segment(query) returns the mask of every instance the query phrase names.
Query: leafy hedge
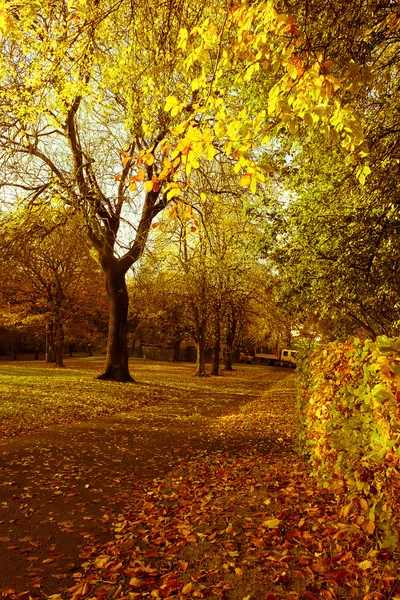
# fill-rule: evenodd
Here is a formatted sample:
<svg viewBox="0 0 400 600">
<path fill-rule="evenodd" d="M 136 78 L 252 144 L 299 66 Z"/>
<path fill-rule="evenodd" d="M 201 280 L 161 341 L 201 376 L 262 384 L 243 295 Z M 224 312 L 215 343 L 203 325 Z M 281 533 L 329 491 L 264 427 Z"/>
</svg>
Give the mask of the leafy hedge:
<svg viewBox="0 0 400 600">
<path fill-rule="evenodd" d="M 299 439 L 302 453 L 308 455 L 315 475 L 325 487 L 331 487 L 338 496 L 341 517 L 371 535 L 375 535 L 380 547 L 394 550 L 398 543 L 397 531 L 400 519 L 400 340 L 381 337 L 376 342 L 355 340 L 345 343 L 332 343 L 323 349 L 312 352 L 299 368 L 300 388 L 300 422 Z"/>
</svg>

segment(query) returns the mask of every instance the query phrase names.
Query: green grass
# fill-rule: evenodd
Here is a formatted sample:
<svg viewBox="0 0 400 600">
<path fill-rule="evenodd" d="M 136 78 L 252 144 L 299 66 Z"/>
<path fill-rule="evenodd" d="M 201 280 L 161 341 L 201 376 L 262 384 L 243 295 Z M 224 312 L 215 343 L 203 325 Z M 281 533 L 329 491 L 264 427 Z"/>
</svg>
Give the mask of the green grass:
<svg viewBox="0 0 400 600">
<path fill-rule="evenodd" d="M 152 404 L 157 412 L 167 411 L 183 418 L 188 415 L 223 414 L 239 407 L 249 392 L 257 394 L 266 387 L 265 378 L 260 378 L 260 370 L 265 375 L 265 367 L 239 366 L 232 372 L 219 377 L 193 378 L 194 365 L 187 363 L 160 363 L 138 359 L 132 359 L 131 372 L 138 383 L 132 384 L 100 381 L 96 379 L 104 364 L 104 357 L 66 359 L 67 369 L 58 369 L 44 362 L 24 361 L 0 363 L 0 439 L 37 431 L 45 427 L 86 420 L 98 417 L 136 409 L 143 404 Z"/>
<path fill-rule="evenodd" d="M 90 419 L 100 416 L 133 409 L 147 398 L 143 390 L 137 390 L 134 386 L 110 382 L 103 382 L 96 380 L 95 375 L 101 372 L 102 361 L 89 359 L 69 361 L 69 368 L 59 369 L 45 363 L 22 362 L 0 364 L 0 434 L 3 438 L 41 429 L 48 426 Z"/>
</svg>

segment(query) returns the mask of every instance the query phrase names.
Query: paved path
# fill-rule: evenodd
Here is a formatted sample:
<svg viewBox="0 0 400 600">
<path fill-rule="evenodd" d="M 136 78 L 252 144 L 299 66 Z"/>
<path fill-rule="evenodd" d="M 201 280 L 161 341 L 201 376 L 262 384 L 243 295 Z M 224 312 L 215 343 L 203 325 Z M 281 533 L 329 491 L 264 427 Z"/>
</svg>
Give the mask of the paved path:
<svg viewBox="0 0 400 600">
<path fill-rule="evenodd" d="M 208 401 L 192 397 L 186 402 L 172 402 L 161 398 L 155 406 L 146 406 L 135 412 L 72 425 L 44 430 L 38 434 L 30 434 L 0 442 L 0 589 L 5 599 L 14 589 L 18 594 L 28 590 L 34 597 L 43 598 L 66 589 L 74 583 L 73 576 L 84 560 L 85 548 L 111 539 L 113 535 L 111 525 L 116 515 L 128 508 L 133 495 L 140 494 L 151 479 L 165 476 L 178 461 L 203 451 L 227 450 L 234 455 L 257 444 L 259 450 L 283 452 L 290 450 L 290 444 L 282 445 L 278 431 L 274 430 L 271 412 L 271 430 L 251 433 L 215 428 L 216 421 L 245 409 L 246 404 L 262 400 L 266 393 L 278 397 L 276 409 L 279 413 L 279 394 L 292 395 L 293 375 L 291 371 L 266 367 L 253 381 L 250 393 L 226 396 L 226 389 L 221 386 L 221 395 L 216 384 L 214 397 Z"/>
</svg>

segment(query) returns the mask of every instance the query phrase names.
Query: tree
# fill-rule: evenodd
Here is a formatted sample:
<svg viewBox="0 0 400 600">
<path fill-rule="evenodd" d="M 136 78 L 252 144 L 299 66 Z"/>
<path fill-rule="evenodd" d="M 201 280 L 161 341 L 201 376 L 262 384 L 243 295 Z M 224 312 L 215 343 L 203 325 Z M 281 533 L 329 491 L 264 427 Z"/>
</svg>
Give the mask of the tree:
<svg viewBox="0 0 400 600">
<path fill-rule="evenodd" d="M 282 173 L 281 186 L 270 190 L 270 197 L 276 197 L 275 205 L 270 202 L 263 218 L 268 222 L 266 236 L 268 252 L 279 266 L 282 277 L 282 293 L 294 311 L 308 318 L 314 313 L 323 325 L 329 317 L 333 333 L 341 338 L 357 331 L 373 338 L 380 334 L 396 335 L 399 323 L 398 296 L 399 279 L 395 265 L 398 250 L 399 212 L 398 154 L 400 123 L 397 107 L 400 99 L 398 81 L 399 70 L 396 58 L 400 47 L 399 16 L 392 4 L 361 2 L 357 4 L 310 2 L 308 16 L 303 12 L 299 20 L 308 18 L 310 42 L 313 46 L 321 33 L 321 21 L 316 9 L 324 5 L 323 22 L 330 24 L 324 35 L 324 52 L 329 52 L 336 60 L 336 69 L 350 69 L 354 75 L 354 82 L 347 91 L 358 111 L 365 138 L 364 146 L 357 153 L 367 163 L 362 168 L 326 136 L 308 131 L 294 144 L 292 140 L 284 140 L 274 158 L 276 171 Z M 361 86 L 363 79 L 368 81 L 368 87 Z M 302 4 L 296 10 L 301 13 Z"/>
<path fill-rule="evenodd" d="M 64 366 L 63 353 L 66 324 L 79 316 L 80 324 L 91 317 L 99 309 L 104 312 L 107 306 L 100 304 L 105 295 L 99 270 L 92 259 L 88 260 L 88 249 L 82 236 L 79 220 L 75 217 L 69 215 L 61 225 L 63 218 L 55 213 L 38 211 L 29 215 L 30 232 L 26 234 L 26 217 L 17 212 L 2 230 L 2 244 L 7 251 L 1 267 L 1 295 L 3 306 L 7 306 L 11 315 L 18 316 L 21 328 L 34 322 L 43 329 L 46 328 L 46 350 L 48 362 L 54 362 L 59 367 Z M 36 232 L 32 233 L 36 223 Z"/>
<path fill-rule="evenodd" d="M 135 276 L 128 281 L 128 289 L 131 302 L 130 318 L 135 324 L 133 335 L 135 339 L 144 339 L 146 343 L 155 344 L 172 345 L 174 349 L 173 361 L 179 361 L 179 352 L 181 343 L 188 335 L 188 327 L 185 292 L 182 288 L 182 279 L 177 272 L 169 269 L 165 270 L 160 266 L 160 258 L 149 254 L 144 257 Z"/>
<path fill-rule="evenodd" d="M 2 47 L 0 93 L 1 118 L 0 129 L 2 180 L 7 189 L 15 188 L 27 204 L 55 197 L 84 214 L 89 238 L 104 273 L 110 305 L 109 332 L 105 372 L 99 378 L 132 381 L 128 366 L 127 333 L 128 299 L 125 276 L 144 251 L 152 221 L 175 196 L 184 196 L 192 169 L 197 169 L 201 159 L 213 160 L 218 147 L 237 161 L 237 173 L 242 172 L 241 184 L 255 191 L 258 182 L 265 180 L 264 169 L 257 166 L 255 147 L 268 143 L 285 127 L 294 133 L 299 123 L 319 121 L 332 136 L 352 152 L 362 137 L 355 112 L 340 105 L 340 96 L 351 76 L 339 79 L 328 74 L 329 66 L 311 51 L 298 53 L 304 43 L 293 17 L 277 12 L 270 3 L 224 7 L 211 0 L 200 6 L 193 0 L 152 1 L 137 4 L 124 0 L 114 4 L 108 0 L 52 0 L 38 5 L 26 0 L 1 1 L 0 27 L 8 35 Z M 261 89 L 269 97 L 262 111 L 254 103 Z M 125 224 L 130 221 L 135 233 L 126 233 Z"/>
</svg>

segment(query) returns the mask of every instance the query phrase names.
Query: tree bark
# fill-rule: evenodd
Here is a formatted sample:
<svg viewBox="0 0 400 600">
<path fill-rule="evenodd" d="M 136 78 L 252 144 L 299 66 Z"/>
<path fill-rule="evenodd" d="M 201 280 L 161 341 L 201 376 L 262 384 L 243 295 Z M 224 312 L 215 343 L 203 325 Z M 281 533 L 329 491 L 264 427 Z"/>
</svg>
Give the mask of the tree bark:
<svg viewBox="0 0 400 600">
<path fill-rule="evenodd" d="M 92 343 L 91 345 L 91 343 L 87 343 L 87 356 L 89 357 L 93 357 Z"/>
<path fill-rule="evenodd" d="M 180 340 L 173 342 L 173 362 L 178 362 L 180 359 L 180 348 L 181 342 Z"/>
<path fill-rule="evenodd" d="M 203 328 L 200 328 L 196 341 L 195 341 L 197 353 L 196 360 L 196 370 L 194 375 L 201 377 L 206 375 L 205 368 L 205 332 Z"/>
<path fill-rule="evenodd" d="M 63 324 L 60 318 L 56 323 L 55 342 L 54 347 L 55 345 L 55 366 L 61 368 L 66 366 L 63 361 L 64 341 L 64 331 Z"/>
<path fill-rule="evenodd" d="M 212 362 L 210 375 L 219 376 L 220 357 L 221 343 L 221 329 L 219 320 L 217 320 L 215 326 L 215 334 L 214 343 L 212 351 Z"/>
<path fill-rule="evenodd" d="M 205 313 L 205 290 L 203 286 L 202 291 L 202 301 L 199 308 L 196 304 L 192 304 L 194 319 L 194 333 L 193 337 L 195 342 L 197 352 L 196 359 L 196 367 L 195 376 L 205 376 L 205 361 L 206 339 L 206 333 L 207 321 Z"/>
<path fill-rule="evenodd" d="M 129 358 L 127 338 L 128 334 L 128 312 L 129 300 L 125 278 L 125 273 L 118 269 L 117 263 L 113 261 L 108 267 L 102 266 L 106 279 L 107 292 L 110 304 L 110 309 L 107 348 L 105 371 L 97 378 L 103 380 L 111 380 L 121 382 L 132 382 L 134 381 L 130 374 L 128 362 Z"/>
<path fill-rule="evenodd" d="M 233 344 L 235 339 L 237 322 L 236 316 L 232 314 L 228 320 L 226 338 L 225 336 L 224 357 L 224 370 L 229 371 L 233 370 L 232 364 L 233 348 Z"/>
<path fill-rule="evenodd" d="M 46 362 L 51 363 L 55 362 L 55 345 L 54 326 L 53 321 L 46 326 Z"/>
</svg>

